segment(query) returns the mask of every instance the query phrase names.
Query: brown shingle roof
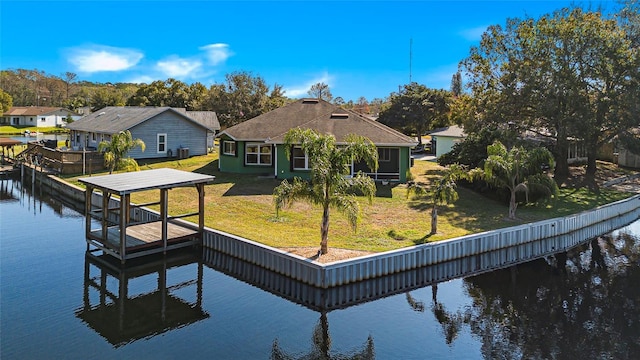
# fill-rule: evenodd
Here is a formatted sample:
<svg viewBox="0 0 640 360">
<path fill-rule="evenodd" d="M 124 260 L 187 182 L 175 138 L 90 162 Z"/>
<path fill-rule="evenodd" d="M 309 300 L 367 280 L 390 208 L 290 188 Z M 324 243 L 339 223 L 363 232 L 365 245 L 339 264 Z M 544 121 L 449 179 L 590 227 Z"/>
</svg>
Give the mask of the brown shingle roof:
<svg viewBox="0 0 640 360">
<path fill-rule="evenodd" d="M 312 129 L 323 134 L 331 134 L 335 136 L 338 142 L 344 142 L 345 137 L 350 134 L 357 134 L 368 138 L 377 145 L 413 146 L 417 144 L 415 140 L 391 128 L 349 110 L 344 109 L 323 100 L 313 99 L 302 99 L 295 102 L 248 120 L 223 131 L 220 135 L 225 134 L 236 140 L 243 141 L 264 141 L 272 143 L 283 143 L 285 134 L 289 129 L 297 127 Z"/>
<path fill-rule="evenodd" d="M 35 116 L 47 114 L 60 110 L 74 114 L 76 114 L 72 111 L 64 108 L 58 107 L 42 107 L 30 106 L 28 107 L 13 107 L 3 114 L 3 116 Z"/>
</svg>

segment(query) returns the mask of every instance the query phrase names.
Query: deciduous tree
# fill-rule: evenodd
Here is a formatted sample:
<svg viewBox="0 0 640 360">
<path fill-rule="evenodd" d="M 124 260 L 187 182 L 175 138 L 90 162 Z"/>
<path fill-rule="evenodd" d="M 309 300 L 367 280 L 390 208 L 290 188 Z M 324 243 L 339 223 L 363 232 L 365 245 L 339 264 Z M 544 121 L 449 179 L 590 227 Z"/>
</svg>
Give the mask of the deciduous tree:
<svg viewBox="0 0 640 360">
<path fill-rule="evenodd" d="M 639 124 L 633 110 L 640 101 L 640 51 L 616 20 L 605 18 L 600 12 L 583 10 L 579 8 L 565 8 L 536 19 L 509 19 L 505 27 L 491 26 L 483 36 L 480 45 L 472 48 L 470 56 L 461 63 L 468 74 L 478 119 L 484 123 L 506 124 L 513 121 L 520 129 L 534 131 L 555 141 L 556 179 L 561 181 L 568 176 L 568 147 L 570 137 L 584 140 L 588 156 L 587 177 L 594 185 L 595 163 L 598 148 L 622 131 Z"/>
<path fill-rule="evenodd" d="M 7 93 L 1 89 L 0 90 L 0 111 L 2 111 L 2 113 L 8 112 L 11 108 L 13 105 L 13 100 L 10 94 Z"/>
<path fill-rule="evenodd" d="M 449 121 L 448 115 L 451 96 L 448 91 L 432 89 L 420 84 L 414 82 L 405 86 L 403 91 L 398 94 L 392 95 L 390 106 L 381 112 L 378 121 L 384 124 L 397 129 L 409 135 L 417 136 L 420 144 L 422 144 L 422 136 L 431 128 L 448 125 Z"/>
<path fill-rule="evenodd" d="M 310 89 L 308 91 L 308 95 L 309 95 L 314 98 L 325 100 L 329 102 L 333 99 L 333 95 L 332 95 L 330 90 L 329 85 L 326 84 L 322 82 L 321 83 L 317 83 L 312 85 Z"/>
</svg>

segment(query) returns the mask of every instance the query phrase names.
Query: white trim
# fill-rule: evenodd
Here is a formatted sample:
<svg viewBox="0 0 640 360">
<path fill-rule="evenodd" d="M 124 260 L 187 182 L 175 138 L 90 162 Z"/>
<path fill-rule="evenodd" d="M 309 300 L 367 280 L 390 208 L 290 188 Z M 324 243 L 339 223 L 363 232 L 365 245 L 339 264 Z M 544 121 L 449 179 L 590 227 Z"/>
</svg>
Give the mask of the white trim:
<svg viewBox="0 0 640 360">
<path fill-rule="evenodd" d="M 156 146 L 157 153 L 164 154 L 168 153 L 167 152 L 168 146 L 168 141 L 167 134 L 165 133 L 157 133 L 157 137 Z M 163 136 L 164 138 L 164 142 L 160 143 L 160 137 Z M 164 145 L 164 150 L 162 151 L 160 150 L 160 146 L 161 144 Z"/>
<path fill-rule="evenodd" d="M 245 152 L 244 161 L 245 165 L 252 166 L 271 166 L 273 163 L 273 155 L 274 157 L 273 146 L 270 144 L 266 144 L 263 142 L 261 143 L 253 142 L 251 143 L 245 143 Z M 270 149 L 269 154 L 271 160 L 267 163 L 262 163 L 261 160 L 262 155 L 261 150 L 264 145 Z M 248 162 L 248 156 L 250 155 L 255 155 L 258 157 L 256 158 L 257 162 L 253 163 Z M 257 153 L 249 153 L 248 151 L 248 147 L 253 147 L 253 146 L 257 147 Z"/>
<path fill-rule="evenodd" d="M 232 156 L 236 156 L 237 152 L 237 143 L 236 141 L 222 140 L 222 154 L 225 155 Z M 233 144 L 233 152 L 227 152 L 226 150 L 226 146 L 224 146 L 228 143 Z"/>
<path fill-rule="evenodd" d="M 305 166 L 303 167 L 296 167 L 295 165 L 295 161 L 296 157 L 295 157 L 293 152 L 297 149 L 303 150 L 300 146 L 293 146 L 293 150 L 291 156 L 292 168 L 294 171 L 297 170 L 310 170 L 309 161 L 309 157 L 307 153 L 303 151 L 304 156 L 304 160 Z M 297 158 L 302 159 L 302 156 Z"/>
</svg>

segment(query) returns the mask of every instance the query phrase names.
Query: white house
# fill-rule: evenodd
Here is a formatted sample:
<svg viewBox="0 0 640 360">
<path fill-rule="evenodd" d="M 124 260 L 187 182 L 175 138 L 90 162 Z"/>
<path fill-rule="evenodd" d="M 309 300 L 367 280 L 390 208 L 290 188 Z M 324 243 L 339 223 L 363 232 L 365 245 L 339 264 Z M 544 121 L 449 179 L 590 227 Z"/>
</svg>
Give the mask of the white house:
<svg viewBox="0 0 640 360">
<path fill-rule="evenodd" d="M 442 155 L 451 151 L 453 147 L 453 145 L 462 141 L 463 141 L 466 136 L 463 129 L 464 128 L 455 125 L 436 130 L 430 133 L 432 145 L 435 149 L 435 153 L 436 159 Z"/>
<path fill-rule="evenodd" d="M 59 107 L 42 107 L 30 106 L 28 107 L 13 107 L 3 114 L 0 120 L 0 124 L 18 126 L 45 127 L 61 127 L 66 125 L 66 121 L 69 116 L 74 121 L 81 118 L 81 116 L 71 110 Z"/>
</svg>

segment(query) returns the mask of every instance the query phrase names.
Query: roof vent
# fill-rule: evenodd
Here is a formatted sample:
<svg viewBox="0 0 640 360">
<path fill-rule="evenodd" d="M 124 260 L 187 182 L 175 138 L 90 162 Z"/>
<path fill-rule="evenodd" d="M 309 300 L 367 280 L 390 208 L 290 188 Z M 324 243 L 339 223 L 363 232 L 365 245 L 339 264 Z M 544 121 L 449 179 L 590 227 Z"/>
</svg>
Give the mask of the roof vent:
<svg viewBox="0 0 640 360">
<path fill-rule="evenodd" d="M 331 115 L 331 119 L 347 119 L 349 116 L 349 114 L 347 113 L 332 113 Z"/>
<path fill-rule="evenodd" d="M 306 98 L 302 100 L 303 105 L 304 104 L 307 103 L 311 104 L 309 103 L 319 103 L 319 99 L 311 98 Z"/>
<path fill-rule="evenodd" d="M 102 111 L 104 112 L 100 112 L 98 115 L 97 113 L 97 117 L 101 116 L 106 114 L 106 112 Z"/>
</svg>

